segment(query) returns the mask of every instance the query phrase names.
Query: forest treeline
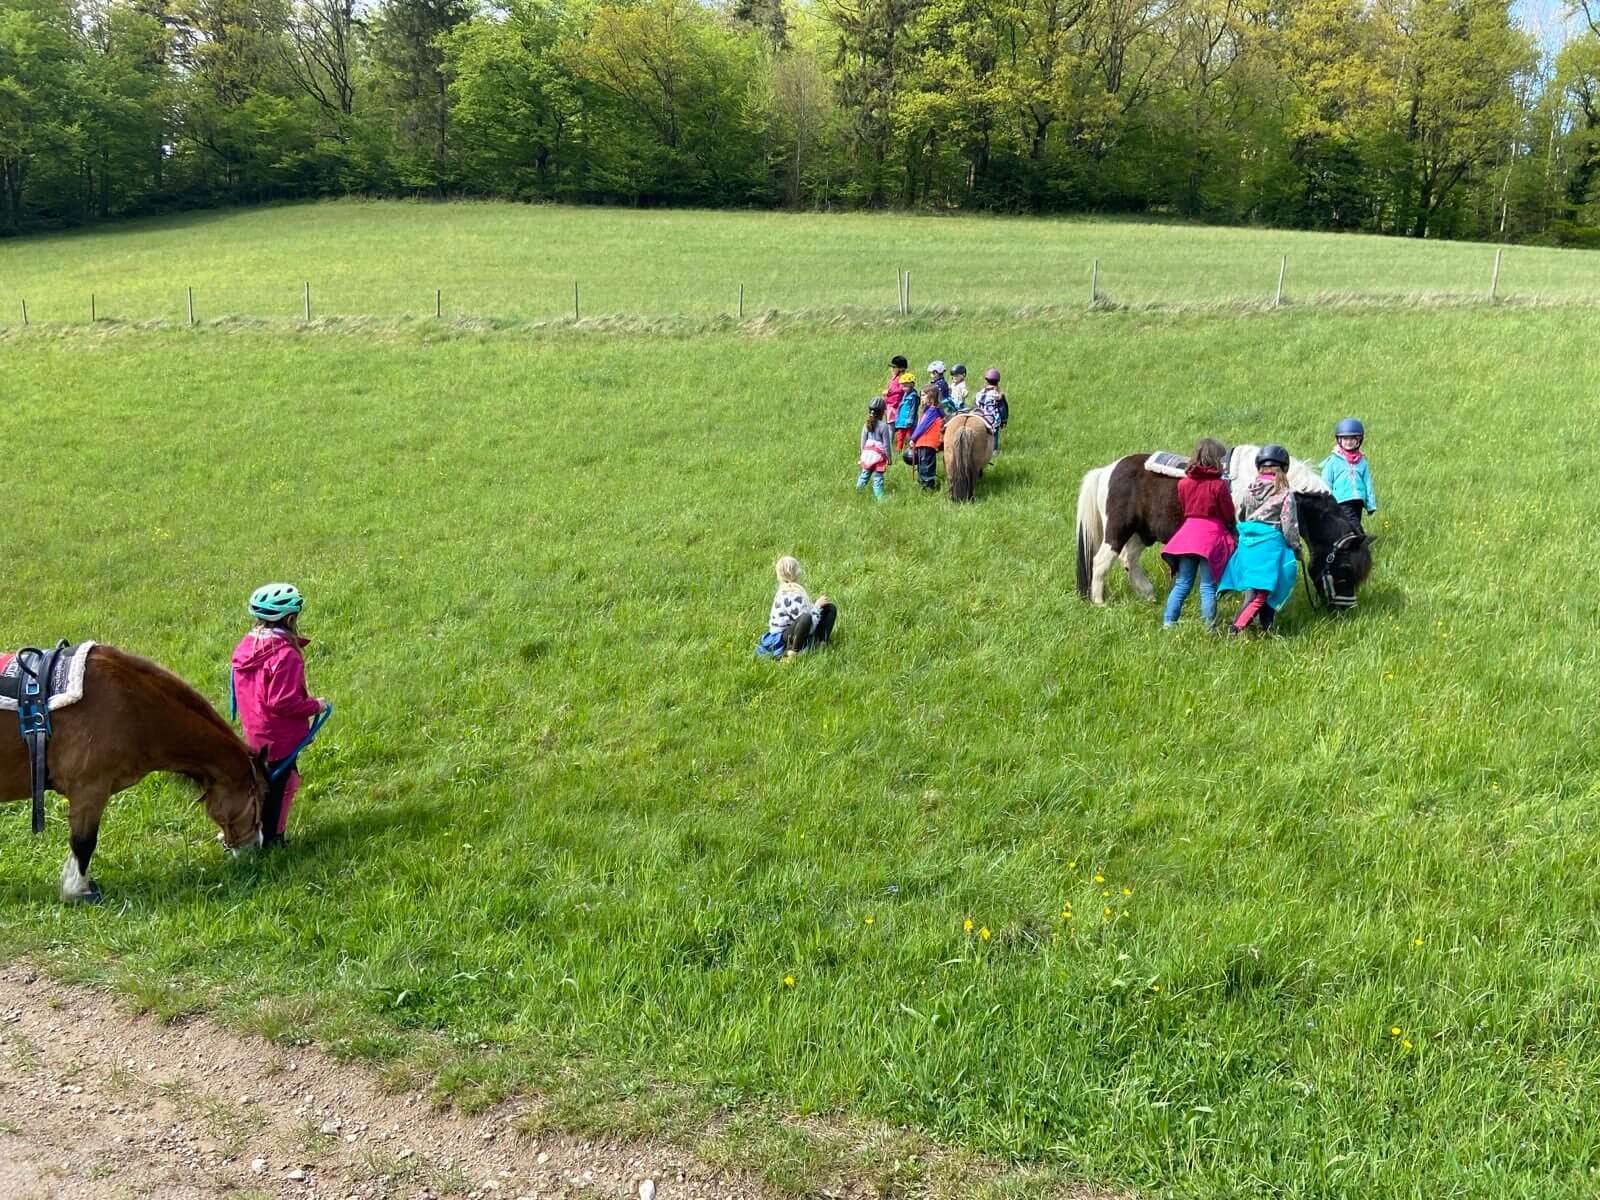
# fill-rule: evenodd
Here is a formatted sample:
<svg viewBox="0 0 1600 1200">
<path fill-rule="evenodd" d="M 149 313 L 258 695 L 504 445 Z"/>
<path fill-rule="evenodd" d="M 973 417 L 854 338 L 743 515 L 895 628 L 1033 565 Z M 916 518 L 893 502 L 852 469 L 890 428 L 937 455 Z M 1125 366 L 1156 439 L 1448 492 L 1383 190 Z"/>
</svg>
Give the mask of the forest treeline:
<svg viewBox="0 0 1600 1200">
<path fill-rule="evenodd" d="M 49 228 L 183 207 L 345 194 L 464 196 L 638 205 L 1165 213 L 1206 220 L 1430 236 L 1599 244 L 1600 9 L 1579 9 L 1559 50 L 1544 50 L 1500 0 L 513 0 L 490 5 L 446 0 L 0 0 L 0 231 Z"/>
</svg>

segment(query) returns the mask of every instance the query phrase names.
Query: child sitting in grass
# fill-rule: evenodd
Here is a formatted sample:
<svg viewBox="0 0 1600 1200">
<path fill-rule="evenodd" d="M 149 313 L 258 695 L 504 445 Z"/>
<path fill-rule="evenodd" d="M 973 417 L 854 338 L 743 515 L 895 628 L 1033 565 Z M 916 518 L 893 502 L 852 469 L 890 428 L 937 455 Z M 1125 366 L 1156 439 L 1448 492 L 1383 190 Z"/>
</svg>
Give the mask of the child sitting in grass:
<svg viewBox="0 0 1600 1200">
<path fill-rule="evenodd" d="M 758 656 L 788 659 L 814 646 L 828 643 L 837 617 L 836 606 L 824 595 L 819 595 L 814 604 L 800 583 L 801 566 L 795 557 L 786 555 L 776 560 L 775 569 L 778 586 L 769 614 L 768 630 L 759 641 L 756 650 Z"/>
</svg>

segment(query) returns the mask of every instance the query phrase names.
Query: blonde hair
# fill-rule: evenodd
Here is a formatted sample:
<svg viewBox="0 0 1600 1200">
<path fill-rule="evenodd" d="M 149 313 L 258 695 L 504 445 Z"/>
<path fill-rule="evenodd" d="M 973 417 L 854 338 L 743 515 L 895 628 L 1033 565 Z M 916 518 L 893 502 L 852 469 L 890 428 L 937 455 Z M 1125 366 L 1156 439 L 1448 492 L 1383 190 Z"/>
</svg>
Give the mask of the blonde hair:
<svg viewBox="0 0 1600 1200">
<path fill-rule="evenodd" d="M 797 559 L 792 556 L 786 555 L 777 559 L 775 566 L 775 573 L 780 584 L 798 586 L 798 582 L 802 572 L 801 565 Z"/>
</svg>

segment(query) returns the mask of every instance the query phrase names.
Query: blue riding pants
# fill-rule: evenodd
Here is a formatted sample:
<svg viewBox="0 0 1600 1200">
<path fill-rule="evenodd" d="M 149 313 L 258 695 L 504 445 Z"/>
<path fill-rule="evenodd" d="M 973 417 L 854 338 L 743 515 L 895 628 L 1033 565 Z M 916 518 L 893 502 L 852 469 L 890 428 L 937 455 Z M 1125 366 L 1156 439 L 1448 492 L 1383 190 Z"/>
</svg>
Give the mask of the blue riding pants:
<svg viewBox="0 0 1600 1200">
<path fill-rule="evenodd" d="M 1202 620 L 1208 625 L 1214 624 L 1216 616 L 1217 590 L 1207 561 L 1199 555 L 1180 555 L 1178 559 L 1178 564 L 1173 583 L 1167 598 L 1164 614 L 1164 624 L 1170 626 L 1177 622 L 1183 605 L 1192 588 L 1198 573 L 1200 585 L 1200 607 Z"/>
</svg>

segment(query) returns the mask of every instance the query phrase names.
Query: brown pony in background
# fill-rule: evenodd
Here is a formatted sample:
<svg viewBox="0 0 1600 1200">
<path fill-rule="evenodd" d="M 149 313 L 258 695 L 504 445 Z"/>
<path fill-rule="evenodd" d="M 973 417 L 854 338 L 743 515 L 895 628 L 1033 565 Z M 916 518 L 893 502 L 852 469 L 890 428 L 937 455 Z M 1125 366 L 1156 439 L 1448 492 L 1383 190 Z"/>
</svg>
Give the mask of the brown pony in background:
<svg viewBox="0 0 1600 1200">
<path fill-rule="evenodd" d="M 100 891 L 87 872 L 96 846 L 102 813 L 110 797 L 158 770 L 181 774 L 201 785 L 201 803 L 222 832 L 223 845 L 231 851 L 260 845 L 259 803 L 264 791 L 264 763 L 254 758 L 229 725 L 197 691 L 164 667 L 109 646 L 96 645 L 87 652 L 82 699 L 50 713 L 53 731 L 48 748 L 49 787 L 69 799 L 70 851 L 61 871 L 61 899 L 67 902 L 99 902 Z M 0 730 L 0 801 L 27 798 L 30 793 L 28 754 L 17 729 Z"/>
<path fill-rule="evenodd" d="M 944 426 L 943 443 L 950 498 L 956 502 L 967 502 L 973 499 L 977 480 L 993 455 L 993 434 L 983 419 L 975 412 L 961 412 L 947 419 Z"/>
</svg>

